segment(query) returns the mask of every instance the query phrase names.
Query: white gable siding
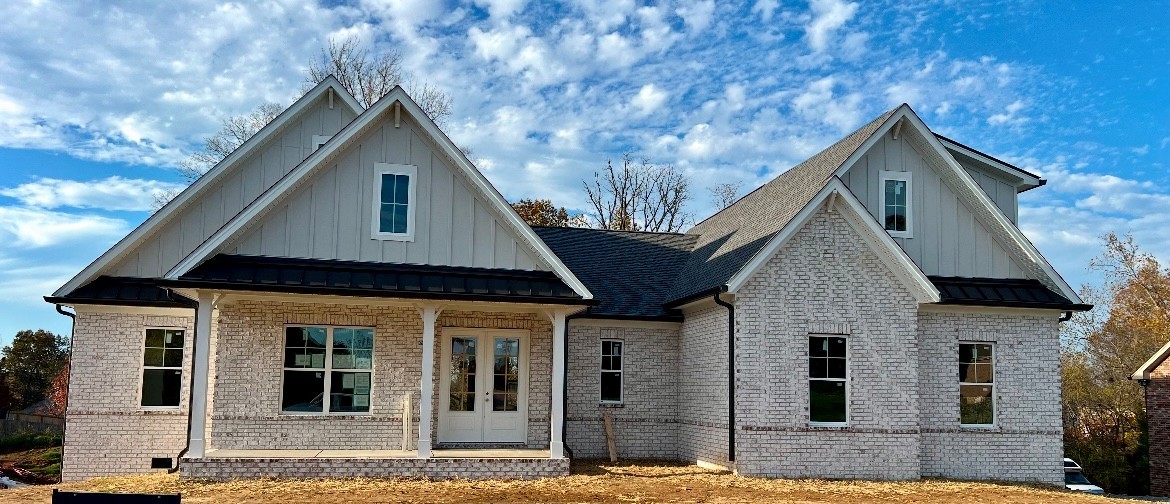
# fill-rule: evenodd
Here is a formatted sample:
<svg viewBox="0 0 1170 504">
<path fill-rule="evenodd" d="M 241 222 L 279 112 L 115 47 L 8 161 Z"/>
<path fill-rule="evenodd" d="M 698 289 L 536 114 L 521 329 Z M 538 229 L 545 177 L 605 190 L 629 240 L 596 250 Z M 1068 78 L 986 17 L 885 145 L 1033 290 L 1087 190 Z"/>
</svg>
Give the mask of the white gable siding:
<svg viewBox="0 0 1170 504">
<path fill-rule="evenodd" d="M 227 167 L 229 172 L 222 181 L 164 225 L 126 258 L 109 270 L 110 275 L 140 277 L 160 277 L 222 226 L 226 222 L 309 155 L 313 148 L 312 139 L 314 135 L 332 136 L 356 117 L 344 104 L 336 103 L 330 110 L 327 98 L 320 98 L 286 125 L 284 129 L 235 166 Z"/>
<path fill-rule="evenodd" d="M 1017 217 L 1017 187 L 1012 183 L 983 168 L 976 162 L 964 156 L 955 154 L 952 150 L 952 154 L 969 175 L 973 178 L 996 205 L 1009 219 L 1014 224 L 1018 224 Z"/>
<path fill-rule="evenodd" d="M 986 228 L 952 190 L 926 162 L 917 150 L 904 140 L 894 140 L 887 133 L 845 173 L 842 180 L 875 217 L 880 219 L 879 171 L 895 171 L 912 172 L 912 238 L 894 238 L 926 275 L 1006 278 L 1025 278 L 1023 270 L 1002 245 L 995 240 Z"/>
<path fill-rule="evenodd" d="M 380 121 L 340 151 L 315 175 L 287 199 L 278 204 L 261 222 L 254 225 L 237 241 L 224 249 L 228 253 L 269 256 L 535 270 L 548 268 L 535 259 L 535 254 L 506 227 L 487 201 L 475 194 L 468 182 L 435 147 L 413 121 L 403 116 L 400 128 L 395 128 L 392 119 Z M 377 240 L 372 238 L 375 177 L 375 163 L 407 164 L 417 166 L 414 241 Z"/>
</svg>

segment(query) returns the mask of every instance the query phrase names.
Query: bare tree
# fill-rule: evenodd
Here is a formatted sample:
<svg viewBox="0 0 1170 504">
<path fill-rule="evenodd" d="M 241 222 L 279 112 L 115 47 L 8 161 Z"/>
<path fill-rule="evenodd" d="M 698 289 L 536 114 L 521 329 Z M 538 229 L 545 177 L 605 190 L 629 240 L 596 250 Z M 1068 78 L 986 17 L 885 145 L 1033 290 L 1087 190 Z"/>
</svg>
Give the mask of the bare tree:
<svg viewBox="0 0 1170 504">
<path fill-rule="evenodd" d="M 623 155 L 621 166 L 616 168 L 612 161 L 607 161 L 605 170 L 601 173 L 595 172 L 593 183 L 582 182 L 595 213 L 591 216 L 598 229 L 663 232 L 675 232 L 681 230 L 691 220 L 691 216 L 682 209 L 689 198 L 689 179 L 672 165 L 655 165 L 646 157 L 635 161 L 629 153 Z"/>
<path fill-rule="evenodd" d="M 719 183 L 707 188 L 711 195 L 713 204 L 716 206 L 717 210 L 722 210 L 732 205 L 738 198 L 738 194 L 742 184 L 741 182 L 733 183 Z"/>
<path fill-rule="evenodd" d="M 339 41 L 331 39 L 327 48 L 322 48 L 317 58 L 311 62 L 306 73 L 306 81 L 303 91 L 307 91 L 332 75 L 366 109 L 370 106 L 401 84 L 431 119 L 442 124 L 451 111 L 452 100 L 448 94 L 426 83 L 417 83 L 403 70 L 401 53 L 393 49 L 373 56 L 364 48 L 357 37 L 352 36 Z"/>
</svg>

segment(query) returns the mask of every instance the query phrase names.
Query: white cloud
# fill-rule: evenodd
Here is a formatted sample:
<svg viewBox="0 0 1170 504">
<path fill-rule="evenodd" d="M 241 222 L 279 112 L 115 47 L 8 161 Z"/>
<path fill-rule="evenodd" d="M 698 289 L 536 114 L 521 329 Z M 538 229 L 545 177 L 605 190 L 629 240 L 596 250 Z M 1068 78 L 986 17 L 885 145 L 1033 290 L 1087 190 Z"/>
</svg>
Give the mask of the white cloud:
<svg viewBox="0 0 1170 504">
<path fill-rule="evenodd" d="M 641 114 L 646 115 L 653 113 L 661 107 L 666 101 L 668 97 L 667 93 L 657 87 L 653 84 L 645 84 L 631 100 L 631 105 L 639 110 Z"/>
<path fill-rule="evenodd" d="M 807 42 L 812 50 L 816 52 L 821 52 L 827 49 L 831 38 L 837 30 L 853 19 L 857 12 L 859 7 L 858 3 L 846 2 L 839 0 L 811 0 L 810 5 L 812 16 L 805 28 Z"/>
<path fill-rule="evenodd" d="M 776 9 L 778 8 L 780 3 L 779 0 L 757 0 L 752 7 L 751 13 L 758 14 L 764 22 L 770 22 Z"/>
<path fill-rule="evenodd" d="M 702 33 L 710 24 L 714 15 L 715 7 L 714 0 L 699 0 L 687 5 L 680 6 L 677 10 L 678 14 L 682 17 L 689 30 L 693 33 Z"/>
<path fill-rule="evenodd" d="M 150 211 L 157 196 L 182 189 L 182 185 L 154 180 L 134 179 L 113 176 L 102 180 L 82 181 L 47 178 L 39 178 L 34 181 L 13 187 L 0 189 L 0 195 L 15 198 L 25 205 L 35 207 L 53 209 L 61 207 L 86 208 L 120 211 Z"/>
<path fill-rule="evenodd" d="M 1003 112 L 992 115 L 987 120 L 988 124 L 995 126 L 1004 125 L 1018 126 L 1030 121 L 1028 117 L 1019 114 L 1026 106 L 1021 100 L 1017 100 L 1004 107 Z"/>
<path fill-rule="evenodd" d="M 67 243 L 86 243 L 94 239 L 106 240 L 123 235 L 129 231 L 127 223 L 121 220 L 94 215 L 79 215 L 35 208 L 23 207 L 0 206 L 0 237 L 7 237 L 5 241 L 15 248 L 42 248 L 55 246 Z"/>
<path fill-rule="evenodd" d="M 507 19 L 515 13 L 523 8 L 527 0 L 475 0 L 476 4 L 484 7 L 488 10 L 490 17 L 498 19 Z"/>
<path fill-rule="evenodd" d="M 796 112 L 808 120 L 822 122 L 833 126 L 841 132 L 846 132 L 858 126 L 862 119 L 860 108 L 862 98 L 860 94 L 855 92 L 840 96 L 833 92 L 837 81 L 832 77 L 826 77 L 812 82 L 798 95 L 792 101 L 792 105 Z"/>
</svg>

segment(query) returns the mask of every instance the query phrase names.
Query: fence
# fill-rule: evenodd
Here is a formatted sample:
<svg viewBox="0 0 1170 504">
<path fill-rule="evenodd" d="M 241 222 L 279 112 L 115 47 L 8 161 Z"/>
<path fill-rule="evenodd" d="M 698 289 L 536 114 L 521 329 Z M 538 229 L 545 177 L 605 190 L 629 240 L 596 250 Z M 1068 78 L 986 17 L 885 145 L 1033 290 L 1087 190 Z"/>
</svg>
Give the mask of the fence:
<svg viewBox="0 0 1170 504">
<path fill-rule="evenodd" d="M 59 435 L 63 435 L 64 425 L 64 418 L 38 414 L 14 412 L 7 412 L 0 421 L 0 436 L 6 436 L 26 432 L 50 432 Z"/>
</svg>

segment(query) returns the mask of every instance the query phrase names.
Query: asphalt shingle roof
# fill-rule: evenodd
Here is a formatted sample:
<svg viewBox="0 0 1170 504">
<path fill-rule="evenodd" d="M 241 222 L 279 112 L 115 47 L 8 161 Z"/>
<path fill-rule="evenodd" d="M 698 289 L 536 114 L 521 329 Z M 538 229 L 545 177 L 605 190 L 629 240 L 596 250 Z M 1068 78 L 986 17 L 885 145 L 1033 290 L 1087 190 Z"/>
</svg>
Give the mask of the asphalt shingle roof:
<svg viewBox="0 0 1170 504">
<path fill-rule="evenodd" d="M 594 316 L 615 316 L 639 318 L 664 318 L 674 316 L 662 307 L 681 266 L 688 256 L 698 236 L 670 233 L 651 233 L 572 228 L 533 227 L 540 237 L 590 291 L 600 303 L 591 309 Z"/>
</svg>

